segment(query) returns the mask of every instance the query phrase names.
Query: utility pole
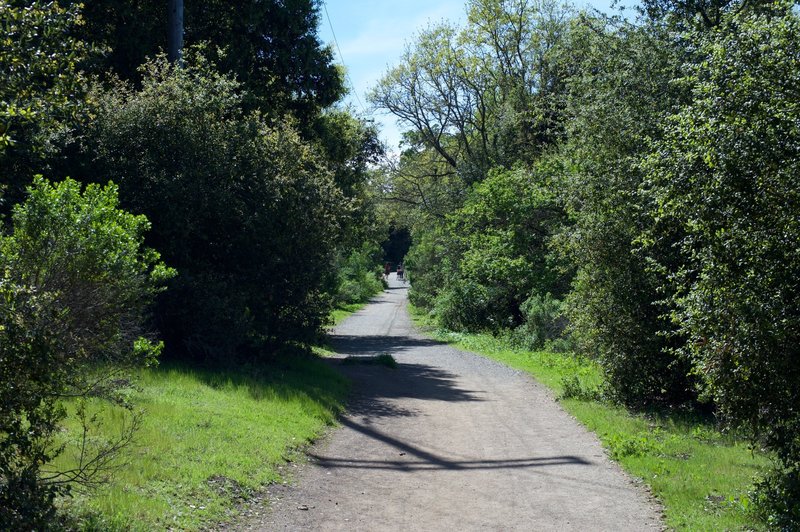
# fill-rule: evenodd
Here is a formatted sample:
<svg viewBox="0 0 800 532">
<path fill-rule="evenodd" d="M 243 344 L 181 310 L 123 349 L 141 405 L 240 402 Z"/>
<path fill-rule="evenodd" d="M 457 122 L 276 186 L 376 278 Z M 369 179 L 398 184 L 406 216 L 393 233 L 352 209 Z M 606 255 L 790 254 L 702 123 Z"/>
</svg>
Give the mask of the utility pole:
<svg viewBox="0 0 800 532">
<path fill-rule="evenodd" d="M 174 64 L 180 64 L 181 60 L 181 53 L 183 45 L 184 21 L 184 4 L 183 0 L 168 0 L 168 58 L 170 62 Z"/>
</svg>

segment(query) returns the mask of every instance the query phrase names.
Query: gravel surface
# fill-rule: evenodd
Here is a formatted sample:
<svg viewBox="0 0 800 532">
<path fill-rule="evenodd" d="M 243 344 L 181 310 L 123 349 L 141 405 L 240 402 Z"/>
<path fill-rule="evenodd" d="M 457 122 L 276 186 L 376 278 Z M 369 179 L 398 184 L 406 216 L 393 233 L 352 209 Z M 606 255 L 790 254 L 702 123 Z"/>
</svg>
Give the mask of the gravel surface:
<svg viewBox="0 0 800 532">
<path fill-rule="evenodd" d="M 606 455 L 597 439 L 560 408 L 550 392 L 523 373 L 423 337 L 413 327 L 406 310 L 406 286 L 392 275 L 390 288 L 335 329 L 332 344 L 341 358 L 389 353 L 399 362 L 397 369 L 365 364 L 343 364 L 338 367 L 353 380 L 354 393 L 340 427 L 310 450 L 310 463 L 299 468 L 294 485 L 270 487 L 266 504 L 272 509 L 259 508 L 233 527 L 240 530 L 374 530 L 455 531 L 478 530 L 663 530 L 660 507 Z"/>
</svg>

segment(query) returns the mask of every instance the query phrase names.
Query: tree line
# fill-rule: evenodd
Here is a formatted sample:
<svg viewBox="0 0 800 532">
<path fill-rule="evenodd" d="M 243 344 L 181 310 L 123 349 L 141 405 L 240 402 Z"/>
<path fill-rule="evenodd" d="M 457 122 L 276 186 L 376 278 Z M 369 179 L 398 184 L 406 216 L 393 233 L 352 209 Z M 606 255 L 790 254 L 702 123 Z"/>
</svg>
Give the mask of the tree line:
<svg viewBox="0 0 800 532">
<path fill-rule="evenodd" d="M 394 114 L 406 128 L 400 154 L 385 165 L 381 192 L 399 222 L 411 228 L 414 242 L 406 262 L 412 281 L 411 301 L 433 313 L 441 325 L 452 330 L 491 331 L 530 348 L 569 351 L 598 360 L 607 377 L 602 396 L 634 409 L 709 413 L 774 457 L 776 466 L 757 485 L 759 505 L 768 524 L 787 530 L 800 527 L 800 237 L 800 20 L 795 2 L 732 0 L 644 0 L 637 15 L 605 15 L 549 0 L 469 0 L 463 28 L 447 22 L 430 25 L 411 42 L 399 65 L 390 69 L 370 95 L 372 104 Z"/>
<path fill-rule="evenodd" d="M 0 0 L 0 217 L 0 529 L 49 529 L 69 526 L 53 503 L 77 483 L 88 483 L 130 438 L 137 422 L 130 401 L 128 369 L 154 363 L 159 355 L 203 365 L 268 364 L 280 351 L 305 345 L 319 334 L 334 303 L 362 299 L 381 287 L 375 272 L 382 228 L 376 224 L 366 177 L 382 149 L 372 124 L 337 104 L 345 95 L 343 74 L 317 36 L 318 4 L 315 0 L 186 3 L 184 49 L 181 65 L 170 63 L 161 51 L 167 46 L 167 1 L 71 2 Z M 59 434 L 70 401 L 89 435 L 93 421 L 82 405 L 100 398 L 131 410 L 130 431 L 109 442 L 86 437 L 92 448 L 72 471 L 53 470 L 50 463 L 65 448 Z"/>
</svg>

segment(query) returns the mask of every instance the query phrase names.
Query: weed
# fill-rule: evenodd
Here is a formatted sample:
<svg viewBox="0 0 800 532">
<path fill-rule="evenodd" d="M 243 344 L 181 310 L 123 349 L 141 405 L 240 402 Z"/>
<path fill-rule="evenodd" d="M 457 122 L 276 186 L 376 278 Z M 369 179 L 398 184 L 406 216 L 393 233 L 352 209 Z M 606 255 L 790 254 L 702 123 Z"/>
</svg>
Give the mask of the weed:
<svg viewBox="0 0 800 532">
<path fill-rule="evenodd" d="M 605 399 L 602 391 L 598 386 L 588 388 L 576 374 L 562 378 L 561 383 L 563 390 L 561 397 L 563 399 L 574 399 L 584 401 L 601 401 Z"/>
</svg>

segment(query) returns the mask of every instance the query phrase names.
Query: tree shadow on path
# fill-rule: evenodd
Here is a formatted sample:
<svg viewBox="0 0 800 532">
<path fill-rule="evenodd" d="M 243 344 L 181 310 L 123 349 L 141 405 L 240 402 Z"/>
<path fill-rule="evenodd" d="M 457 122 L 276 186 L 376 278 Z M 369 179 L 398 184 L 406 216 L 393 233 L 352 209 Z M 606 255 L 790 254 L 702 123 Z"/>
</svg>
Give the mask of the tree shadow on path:
<svg viewBox="0 0 800 532">
<path fill-rule="evenodd" d="M 439 470 L 468 470 L 509 469 L 564 465 L 590 465 L 591 463 L 579 457 L 567 456 L 536 457 L 515 459 L 453 460 L 446 458 L 424 450 L 365 425 L 360 424 L 349 418 L 343 418 L 342 424 L 368 437 L 385 443 L 401 451 L 400 455 L 408 455 L 409 459 L 401 460 L 366 460 L 345 458 L 325 457 L 313 453 L 309 455 L 316 460 L 318 465 L 324 468 L 377 469 L 408 471 Z"/>
<path fill-rule="evenodd" d="M 377 336 L 355 335 L 335 335 L 329 335 L 331 348 L 338 354 L 350 356 L 372 356 L 384 353 L 395 355 L 414 349 L 422 347 L 441 346 L 446 344 L 433 340 L 408 336 Z"/>
<path fill-rule="evenodd" d="M 460 385 L 458 375 L 438 366 L 415 362 L 398 362 L 397 369 L 371 364 L 342 364 L 339 360 L 338 369 L 353 381 L 354 392 L 348 404 L 347 414 L 339 420 L 344 426 L 369 438 L 396 448 L 401 459 L 378 460 L 347 457 L 328 457 L 314 454 L 310 455 L 322 468 L 370 469 L 396 470 L 401 471 L 510 469 L 565 465 L 591 465 L 588 461 L 576 456 L 559 456 L 487 459 L 475 460 L 437 455 L 410 442 L 402 440 L 378 428 L 382 419 L 419 416 L 423 413 L 412 406 L 422 401 L 465 402 L 481 402 L 487 400 L 485 391 L 465 389 Z M 447 345 L 437 341 L 406 336 L 363 336 L 333 335 L 331 343 L 336 352 L 354 359 L 372 357 L 381 354 L 397 355 L 410 350 Z M 416 401 L 402 401 L 409 398 Z"/>
</svg>

